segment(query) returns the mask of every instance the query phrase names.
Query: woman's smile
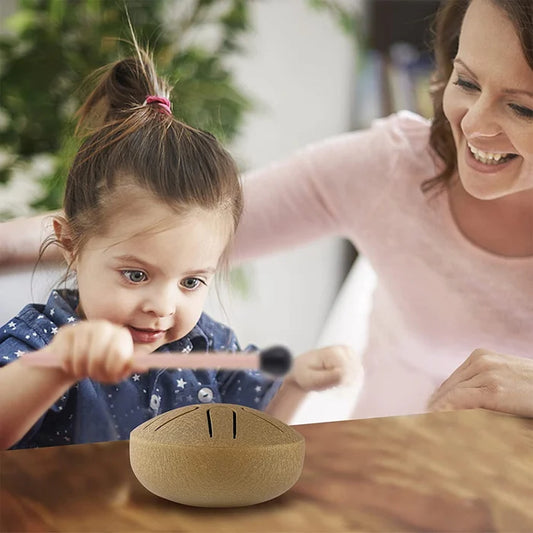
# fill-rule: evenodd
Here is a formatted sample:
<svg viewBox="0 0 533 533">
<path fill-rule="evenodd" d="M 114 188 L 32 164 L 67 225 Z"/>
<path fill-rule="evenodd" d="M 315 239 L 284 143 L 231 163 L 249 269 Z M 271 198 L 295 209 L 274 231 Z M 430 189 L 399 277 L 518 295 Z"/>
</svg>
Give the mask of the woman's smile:
<svg viewBox="0 0 533 533">
<path fill-rule="evenodd" d="M 488 152 L 478 149 L 470 143 L 466 143 L 465 156 L 465 162 L 469 167 L 478 172 L 490 174 L 499 173 L 515 163 L 518 157 L 516 154 L 499 152 Z"/>
</svg>

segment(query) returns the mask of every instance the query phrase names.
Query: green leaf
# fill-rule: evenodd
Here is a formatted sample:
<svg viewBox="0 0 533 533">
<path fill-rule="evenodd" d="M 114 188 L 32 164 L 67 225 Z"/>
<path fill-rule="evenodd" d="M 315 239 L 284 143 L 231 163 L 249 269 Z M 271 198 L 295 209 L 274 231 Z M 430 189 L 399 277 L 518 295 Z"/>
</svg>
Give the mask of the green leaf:
<svg viewBox="0 0 533 533">
<path fill-rule="evenodd" d="M 66 0 L 49 0 L 49 13 L 50 21 L 58 25 L 58 26 L 62 24 L 64 17 L 67 4 Z"/>
<path fill-rule="evenodd" d="M 21 9 L 6 19 L 4 23 L 7 29 L 17 34 L 22 33 L 30 29 L 36 25 L 37 18 L 36 13 L 28 9 Z"/>
</svg>

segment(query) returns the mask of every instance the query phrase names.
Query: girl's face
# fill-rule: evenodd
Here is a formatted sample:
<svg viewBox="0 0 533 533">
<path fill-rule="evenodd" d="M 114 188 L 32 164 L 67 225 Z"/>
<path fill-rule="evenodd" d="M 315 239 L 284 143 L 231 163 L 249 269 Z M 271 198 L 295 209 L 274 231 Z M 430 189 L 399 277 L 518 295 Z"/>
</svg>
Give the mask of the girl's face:
<svg viewBox="0 0 533 533">
<path fill-rule="evenodd" d="M 181 338 L 190 332 L 200 317 L 217 266 L 229 239 L 231 228 L 230 216 L 220 212 L 194 208 L 186 214 L 177 215 L 167 206 L 145 194 L 142 198 L 132 198 L 126 213 L 120 212 L 109 223 L 107 233 L 89 239 L 72 266 L 76 270 L 80 299 L 79 315 L 88 319 L 104 319 L 129 328 L 137 351 L 152 352 L 162 345 Z"/>
<path fill-rule="evenodd" d="M 444 112 L 451 126 L 458 155 L 458 171 L 463 187 L 473 196 L 480 199 L 492 199 L 533 188 L 533 71 L 527 63 L 514 27 L 503 11 L 490 0 L 473 0 L 466 13 L 461 31 L 458 50 L 453 71 L 444 93 L 443 104 Z"/>
</svg>

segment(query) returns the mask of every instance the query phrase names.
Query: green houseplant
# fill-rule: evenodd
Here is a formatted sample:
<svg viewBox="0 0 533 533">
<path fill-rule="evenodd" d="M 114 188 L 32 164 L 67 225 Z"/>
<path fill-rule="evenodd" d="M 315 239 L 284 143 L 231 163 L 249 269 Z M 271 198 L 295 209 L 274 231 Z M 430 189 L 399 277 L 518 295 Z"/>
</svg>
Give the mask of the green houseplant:
<svg viewBox="0 0 533 533">
<path fill-rule="evenodd" d="M 64 182 L 77 142 L 73 135 L 75 112 L 83 100 L 84 92 L 80 89 L 88 75 L 97 68 L 131 52 L 128 17 L 142 46 L 147 46 L 153 53 L 160 73 L 169 79 L 175 88 L 172 97 L 175 115 L 192 125 L 212 132 L 224 142 L 230 142 L 239 130 L 245 113 L 251 106 L 250 99 L 236 86 L 232 73 L 225 65 L 226 57 L 241 51 L 238 43 L 249 27 L 249 1 L 240 0 L 19 0 L 17 11 L 3 23 L 9 31 L 0 35 L 0 220 L 60 207 Z M 346 10 L 338 0 L 307 0 L 312 7 L 324 9 L 334 16 L 344 30 L 356 37 L 354 13 Z"/>
<path fill-rule="evenodd" d="M 175 115 L 192 125 L 210 131 L 226 142 L 232 139 L 238 130 L 245 111 L 250 107 L 250 101 L 235 85 L 231 72 L 224 66 L 224 58 L 239 50 L 238 43 L 241 34 L 248 29 L 248 9 L 246 0 L 189 0 L 185 2 L 170 2 L 163 0 L 138 1 L 88 0 L 20 0 L 18 10 L 4 23 L 10 32 L 0 36 L 0 189 L 4 201 L 0 203 L 0 220 L 38 210 L 53 209 L 59 207 L 68 166 L 77 144 L 73 136 L 73 115 L 85 95 L 80 88 L 88 75 L 97 68 L 131 52 L 128 16 L 141 44 L 148 47 L 154 55 L 160 73 L 169 79 L 175 88 L 172 97 Z M 206 29 L 217 38 L 207 43 L 196 36 Z M 16 187 L 16 199 L 9 186 Z"/>
</svg>

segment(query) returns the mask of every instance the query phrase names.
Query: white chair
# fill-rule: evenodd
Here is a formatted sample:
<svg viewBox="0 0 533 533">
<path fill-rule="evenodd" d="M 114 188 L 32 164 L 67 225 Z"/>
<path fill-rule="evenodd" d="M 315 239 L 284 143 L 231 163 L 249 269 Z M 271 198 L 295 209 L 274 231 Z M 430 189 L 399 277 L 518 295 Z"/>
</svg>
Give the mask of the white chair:
<svg viewBox="0 0 533 533">
<path fill-rule="evenodd" d="M 329 345 L 342 344 L 350 346 L 359 354 L 363 354 L 367 341 L 367 327 L 371 306 L 372 296 L 376 283 L 376 276 L 369 262 L 365 257 L 359 256 L 352 267 L 337 296 L 319 338 L 317 346 L 321 347 Z M 325 391 L 309 393 L 303 403 L 290 421 L 291 424 L 301 424 L 342 420 L 350 419 L 360 391 L 363 380 L 363 374 L 359 360 L 354 362 L 354 367 L 359 368 L 356 379 L 348 385 L 339 386 Z"/>
</svg>

